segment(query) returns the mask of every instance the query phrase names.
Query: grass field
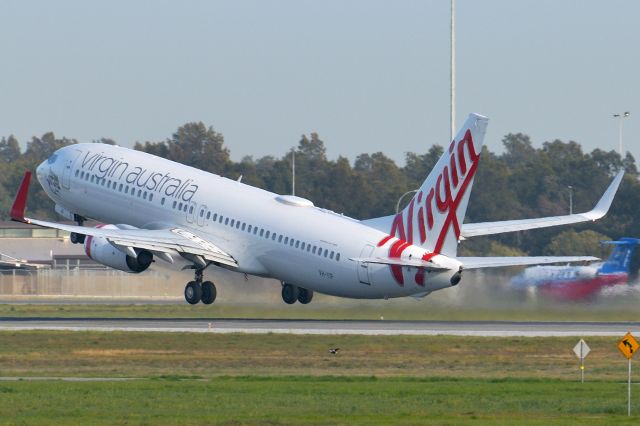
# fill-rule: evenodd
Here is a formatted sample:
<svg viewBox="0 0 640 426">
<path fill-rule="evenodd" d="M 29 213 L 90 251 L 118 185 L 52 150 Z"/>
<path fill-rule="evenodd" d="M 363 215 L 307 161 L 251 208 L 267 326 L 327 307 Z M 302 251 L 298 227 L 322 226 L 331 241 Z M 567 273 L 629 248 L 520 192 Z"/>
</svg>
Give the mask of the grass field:
<svg viewBox="0 0 640 426">
<path fill-rule="evenodd" d="M 640 417 L 626 418 L 626 360 L 616 351 L 616 338 L 587 338 L 592 351 L 587 360 L 586 383 L 580 384 L 577 361 L 571 350 L 577 338 L 497 338 L 438 336 L 334 336 L 96 332 L 63 332 L 27 331 L 23 332 L 0 332 L 0 376 L 24 379 L 0 381 L 0 424 L 265 424 L 568 424 L 639 424 Z M 126 381 L 61 381 L 51 377 L 100 378 L 134 378 Z M 640 388 L 634 391 L 634 403 L 640 412 Z M 328 354 L 329 347 L 341 347 L 339 355 Z"/>
<path fill-rule="evenodd" d="M 579 383 L 511 379 L 507 380 L 380 378 L 304 377 L 222 377 L 208 380 L 149 379 L 126 382 L 79 383 L 75 382 L 0 382 L 0 422 L 23 424 L 207 424 L 213 423 L 234 424 L 464 424 L 603 425 L 638 424 L 640 417 L 626 417 L 625 384 L 611 382 Z"/>
<path fill-rule="evenodd" d="M 143 378 L 173 375 L 206 378 L 222 376 L 254 375 L 261 376 L 288 375 L 374 376 L 381 377 L 403 376 L 410 377 L 487 378 L 491 379 L 526 378 L 572 380 L 578 377 L 578 364 L 572 349 L 578 338 L 530 338 L 518 337 L 498 338 L 442 336 L 372 336 L 350 335 L 323 336 L 266 334 L 262 335 L 235 334 L 105 332 L 29 331 L 13 332 L 0 332 L 0 376 L 138 377 Z M 591 337 L 586 339 L 592 350 L 586 362 L 586 371 L 588 379 L 626 381 L 626 360 L 618 353 L 616 337 Z M 341 348 L 337 356 L 329 354 L 328 348 Z"/>
</svg>

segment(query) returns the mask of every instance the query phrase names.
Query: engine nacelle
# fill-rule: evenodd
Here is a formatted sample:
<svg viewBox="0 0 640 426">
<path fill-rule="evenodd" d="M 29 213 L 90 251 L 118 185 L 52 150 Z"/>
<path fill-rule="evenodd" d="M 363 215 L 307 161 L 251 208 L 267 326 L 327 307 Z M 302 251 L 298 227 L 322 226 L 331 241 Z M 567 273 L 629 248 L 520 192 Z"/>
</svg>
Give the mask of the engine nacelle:
<svg viewBox="0 0 640 426">
<path fill-rule="evenodd" d="M 132 273 L 139 273 L 145 271 L 153 261 L 153 254 L 146 250 L 135 249 L 136 255 L 135 257 L 128 255 L 111 244 L 104 238 L 100 237 L 86 236 L 84 244 L 86 253 L 88 257 L 97 262 L 115 269 Z M 98 225 L 97 228 L 106 229 L 122 229 L 117 225 Z"/>
</svg>

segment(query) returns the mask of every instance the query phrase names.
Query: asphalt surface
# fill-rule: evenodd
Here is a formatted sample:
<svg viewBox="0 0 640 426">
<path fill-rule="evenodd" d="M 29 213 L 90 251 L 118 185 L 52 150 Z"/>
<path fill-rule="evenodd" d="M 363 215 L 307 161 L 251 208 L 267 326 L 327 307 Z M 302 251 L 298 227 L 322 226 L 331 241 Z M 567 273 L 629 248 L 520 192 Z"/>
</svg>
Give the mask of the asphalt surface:
<svg viewBox="0 0 640 426">
<path fill-rule="evenodd" d="M 177 332 L 213 333 L 243 333 L 320 334 L 325 335 L 348 334 L 371 335 L 447 335 L 470 336 L 526 336 L 530 337 L 555 336 L 619 336 L 629 331 L 640 335 L 640 322 L 521 322 L 499 321 L 387 321 L 327 320 L 277 320 L 255 319 L 189 319 L 169 318 L 147 319 L 111 318 L 22 318 L 0 317 L 0 330 L 53 330 L 98 331 Z"/>
</svg>

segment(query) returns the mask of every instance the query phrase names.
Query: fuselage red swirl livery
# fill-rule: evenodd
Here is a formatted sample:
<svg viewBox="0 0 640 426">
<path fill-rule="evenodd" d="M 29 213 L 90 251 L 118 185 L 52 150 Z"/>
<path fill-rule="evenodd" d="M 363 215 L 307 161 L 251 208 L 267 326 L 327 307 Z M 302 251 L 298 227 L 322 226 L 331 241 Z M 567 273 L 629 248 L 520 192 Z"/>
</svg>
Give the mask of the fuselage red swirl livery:
<svg viewBox="0 0 640 426">
<path fill-rule="evenodd" d="M 11 219 L 68 231 L 72 242 L 85 244 L 87 255 L 96 261 L 117 269 L 133 273 L 144 272 L 156 258 L 171 263 L 179 259 L 194 271 L 194 279 L 185 285 L 185 299 L 190 303 L 212 303 L 216 296 L 215 284 L 202 278 L 209 266 L 280 280 L 282 284 L 282 298 L 287 303 L 309 303 L 315 292 L 350 298 L 387 298 L 424 295 L 460 283 L 464 269 L 591 260 L 596 258 L 578 256 L 556 257 L 494 257 L 472 258 L 455 257 L 460 238 L 595 220 L 606 214 L 623 176 L 618 174 L 594 209 L 585 213 L 547 218 L 468 224 L 463 223 L 480 156 L 488 118 L 471 113 L 457 135 L 447 146 L 444 153 L 408 205 L 399 214 L 366 220 L 358 220 L 317 207 L 310 200 L 288 195 L 279 195 L 145 153 L 120 147 L 100 144 L 76 144 L 59 149 L 36 169 L 38 181 L 56 205 L 56 212 L 78 224 L 64 224 L 25 217 L 30 172 L 26 173 L 10 212 Z M 82 226 L 86 219 L 94 219 L 108 225 L 95 227 Z"/>
</svg>

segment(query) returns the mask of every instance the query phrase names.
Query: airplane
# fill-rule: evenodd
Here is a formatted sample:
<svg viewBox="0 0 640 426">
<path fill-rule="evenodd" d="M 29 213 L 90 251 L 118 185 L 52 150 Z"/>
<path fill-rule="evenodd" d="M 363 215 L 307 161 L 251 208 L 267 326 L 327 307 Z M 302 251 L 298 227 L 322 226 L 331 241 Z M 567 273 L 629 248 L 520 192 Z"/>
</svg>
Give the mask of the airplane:
<svg viewBox="0 0 640 426">
<path fill-rule="evenodd" d="M 616 241 L 603 241 L 602 244 L 613 245 L 614 248 L 609 258 L 604 262 L 583 266 L 536 266 L 527 268 L 521 273 L 515 276 L 510 280 L 509 287 L 515 291 L 530 290 L 539 291 L 542 296 L 561 301 L 576 301 L 594 297 L 604 288 L 627 284 L 631 259 L 640 239 L 624 237 Z"/>
<path fill-rule="evenodd" d="M 104 144 L 80 143 L 58 149 L 36 168 L 37 179 L 55 205 L 56 212 L 78 225 L 70 225 L 24 217 L 31 172 L 25 172 L 9 216 L 14 220 L 69 232 L 71 242 L 84 245 L 87 256 L 97 262 L 122 271 L 140 274 L 157 259 L 172 263 L 177 259 L 185 260 L 195 277 L 186 284 L 184 294 L 188 304 L 213 304 L 217 293 L 214 283 L 204 280 L 204 271 L 211 265 L 250 275 L 278 279 L 282 284 L 281 295 L 285 303 L 309 304 L 315 292 L 347 298 L 384 299 L 409 296 L 422 297 L 434 291 L 458 285 L 464 271 L 479 268 L 598 260 L 588 256 L 542 257 L 456 257 L 458 243 L 462 238 L 596 220 L 606 214 L 622 179 L 622 171 L 616 176 L 596 206 L 590 212 L 543 218 L 469 224 L 462 224 L 479 160 L 488 118 L 471 113 L 407 207 L 395 215 L 367 220 L 358 220 L 316 206 L 309 200 L 291 195 L 280 195 L 139 151 Z M 89 217 L 105 224 L 94 227 L 82 226 Z"/>
</svg>

